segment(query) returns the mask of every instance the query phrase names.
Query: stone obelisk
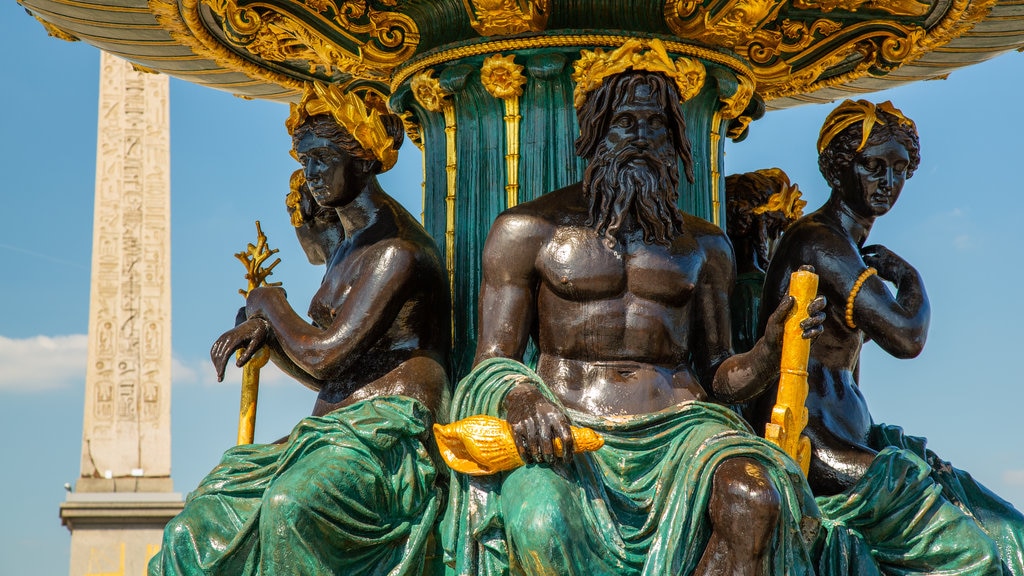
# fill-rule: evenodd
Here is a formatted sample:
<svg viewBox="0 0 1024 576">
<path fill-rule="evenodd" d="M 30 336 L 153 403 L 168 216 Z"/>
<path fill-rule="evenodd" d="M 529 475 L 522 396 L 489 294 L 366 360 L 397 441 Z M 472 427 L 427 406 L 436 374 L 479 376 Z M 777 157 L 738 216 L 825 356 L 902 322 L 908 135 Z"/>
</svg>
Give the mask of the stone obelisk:
<svg viewBox="0 0 1024 576">
<path fill-rule="evenodd" d="M 145 563 L 159 549 L 163 525 L 181 509 L 181 495 L 173 492 L 170 464 L 171 337 L 169 89 L 167 76 L 136 71 L 128 62 L 102 52 L 101 59 L 98 135 L 88 349 L 81 475 L 59 511 L 63 522 L 71 532 L 71 576 L 145 574 Z"/>
</svg>

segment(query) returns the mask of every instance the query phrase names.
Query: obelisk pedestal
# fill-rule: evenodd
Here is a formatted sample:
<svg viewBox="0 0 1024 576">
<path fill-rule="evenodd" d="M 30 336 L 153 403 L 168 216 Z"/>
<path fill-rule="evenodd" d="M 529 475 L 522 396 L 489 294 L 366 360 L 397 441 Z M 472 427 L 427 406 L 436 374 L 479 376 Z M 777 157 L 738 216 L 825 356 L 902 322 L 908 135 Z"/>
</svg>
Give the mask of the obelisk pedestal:
<svg viewBox="0 0 1024 576">
<path fill-rule="evenodd" d="M 170 304 L 170 174 L 168 77 L 135 71 L 129 63 L 103 52 L 101 59 L 98 138 L 89 328 L 89 342 L 81 470 L 75 489 L 61 506 L 59 515 L 72 534 L 71 576 L 145 575 L 147 561 L 159 548 L 163 526 L 183 508 L 181 494 L 174 493 L 170 473 L 171 315 Z"/>
</svg>

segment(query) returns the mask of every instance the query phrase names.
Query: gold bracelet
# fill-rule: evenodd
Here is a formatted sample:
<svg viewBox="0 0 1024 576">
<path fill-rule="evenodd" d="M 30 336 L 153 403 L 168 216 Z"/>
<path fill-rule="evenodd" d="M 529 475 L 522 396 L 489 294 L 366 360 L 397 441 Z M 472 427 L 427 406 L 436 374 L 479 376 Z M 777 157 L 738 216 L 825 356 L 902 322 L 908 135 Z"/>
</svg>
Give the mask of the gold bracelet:
<svg viewBox="0 0 1024 576">
<path fill-rule="evenodd" d="M 848 327 L 856 330 L 856 326 L 853 319 L 854 303 L 856 297 L 865 281 L 871 276 L 877 274 L 877 270 L 871 267 L 867 267 L 860 275 L 851 289 L 847 299 L 845 310 L 845 322 Z"/>
</svg>

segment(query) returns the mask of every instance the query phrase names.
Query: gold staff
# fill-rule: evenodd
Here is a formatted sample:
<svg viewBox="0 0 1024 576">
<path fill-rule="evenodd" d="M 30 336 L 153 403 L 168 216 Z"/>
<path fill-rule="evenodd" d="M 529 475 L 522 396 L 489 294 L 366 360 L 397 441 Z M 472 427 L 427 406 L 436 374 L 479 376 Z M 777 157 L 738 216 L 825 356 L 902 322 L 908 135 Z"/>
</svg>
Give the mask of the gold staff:
<svg viewBox="0 0 1024 576">
<path fill-rule="evenodd" d="M 269 361 L 269 350 L 262 346 L 242 368 L 242 383 L 237 445 L 253 443 L 254 437 L 256 410 L 258 395 L 260 370 Z M 235 254 L 236 258 L 241 262 L 246 269 L 247 288 L 238 291 L 245 298 L 255 288 L 261 286 L 280 286 L 281 282 L 267 283 L 266 278 L 271 275 L 274 267 L 280 262 L 280 258 L 275 259 L 269 266 L 263 267 L 264 263 L 279 250 L 269 248 L 266 235 L 262 232 L 260 222 L 256 220 L 257 238 L 256 244 L 248 244 L 246 250 Z M 238 350 L 237 355 L 241 356 L 242 350 Z"/>
<path fill-rule="evenodd" d="M 765 437 L 780 447 L 800 465 L 804 475 L 808 473 L 811 453 L 809 439 L 802 433 L 808 421 L 808 414 L 805 404 L 808 392 L 807 367 L 809 357 L 810 341 L 803 338 L 800 323 L 808 318 L 807 307 L 817 294 L 818 277 L 815 273 L 804 270 L 798 270 L 790 275 L 789 294 L 796 299 L 785 323 L 777 400 L 771 414 L 771 422 L 766 425 Z"/>
</svg>

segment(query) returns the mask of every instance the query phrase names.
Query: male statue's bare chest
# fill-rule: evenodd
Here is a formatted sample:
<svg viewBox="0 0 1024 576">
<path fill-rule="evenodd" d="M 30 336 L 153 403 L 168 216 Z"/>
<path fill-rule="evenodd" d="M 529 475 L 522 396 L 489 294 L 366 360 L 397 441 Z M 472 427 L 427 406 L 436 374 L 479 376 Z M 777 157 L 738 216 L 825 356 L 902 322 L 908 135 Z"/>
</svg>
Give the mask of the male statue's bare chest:
<svg viewBox="0 0 1024 576">
<path fill-rule="evenodd" d="M 659 245 L 649 245 L 639 241 L 618 244 L 614 249 L 608 249 L 590 229 L 579 227 L 566 227 L 557 231 L 539 254 L 537 267 L 545 287 L 563 299 L 575 301 L 585 301 L 629 296 L 657 302 L 669 306 L 684 306 L 689 300 L 699 276 L 702 259 L 690 250 L 671 250 Z"/>
</svg>

